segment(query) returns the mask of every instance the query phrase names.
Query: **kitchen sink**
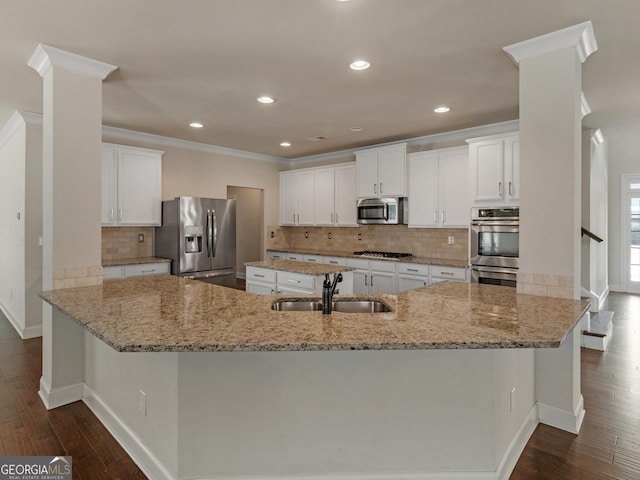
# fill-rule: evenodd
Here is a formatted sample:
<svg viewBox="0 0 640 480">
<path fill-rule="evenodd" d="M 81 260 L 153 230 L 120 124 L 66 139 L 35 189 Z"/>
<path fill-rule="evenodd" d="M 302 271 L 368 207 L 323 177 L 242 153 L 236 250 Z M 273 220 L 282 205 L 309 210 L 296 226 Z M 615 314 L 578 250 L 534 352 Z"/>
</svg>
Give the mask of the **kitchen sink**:
<svg viewBox="0 0 640 480">
<path fill-rule="evenodd" d="M 332 302 L 332 311 L 344 313 L 382 313 L 389 312 L 392 310 L 384 303 L 377 300 L 336 300 Z M 281 311 L 322 311 L 322 301 L 305 299 L 303 300 L 283 300 L 275 301 L 272 305 L 272 310 Z"/>
</svg>

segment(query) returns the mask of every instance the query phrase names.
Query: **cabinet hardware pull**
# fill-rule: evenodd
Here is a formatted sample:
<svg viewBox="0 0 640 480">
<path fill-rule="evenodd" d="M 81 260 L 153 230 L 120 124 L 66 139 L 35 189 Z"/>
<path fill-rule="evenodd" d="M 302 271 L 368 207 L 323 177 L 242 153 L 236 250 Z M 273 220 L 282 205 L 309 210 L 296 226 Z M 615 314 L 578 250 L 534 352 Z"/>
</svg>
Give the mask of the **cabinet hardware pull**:
<svg viewBox="0 0 640 480">
<path fill-rule="evenodd" d="M 256 277 L 264 278 L 264 275 L 260 274 L 254 274 L 255 278 Z"/>
<path fill-rule="evenodd" d="M 287 279 L 288 282 L 295 283 L 300 283 L 300 281 L 299 280 L 291 279 Z"/>
<path fill-rule="evenodd" d="M 338 264 L 338 262 L 336 261 L 329 261 L 330 264 Z"/>
<path fill-rule="evenodd" d="M 383 192 L 383 184 L 384 183 L 380 182 L 380 194 L 384 193 Z"/>
<path fill-rule="evenodd" d="M 150 269 L 152 270 L 141 270 L 141 273 L 150 273 L 155 272 L 155 269 Z"/>
<path fill-rule="evenodd" d="M 335 216 L 335 222 L 337 225 L 338 221 L 338 214 L 336 211 Z"/>
<path fill-rule="evenodd" d="M 334 223 L 334 213 L 331 213 L 331 223 Z"/>
<path fill-rule="evenodd" d="M 368 286 L 367 279 L 368 275 L 365 275 L 364 278 L 364 285 L 367 286 Z"/>
<path fill-rule="evenodd" d="M 371 278 L 370 284 L 372 288 L 373 286 L 373 280 L 374 276 L 372 273 Z"/>
<path fill-rule="evenodd" d="M 438 223 L 437 222 L 437 210 L 434 210 L 434 224 Z"/>
<path fill-rule="evenodd" d="M 510 196 L 513 195 L 512 187 L 512 183 L 513 182 L 509 181 L 508 191 Z"/>
<path fill-rule="evenodd" d="M 295 225 L 296 221 L 296 215 L 297 214 L 293 213 L 293 222 Z"/>
<path fill-rule="evenodd" d="M 418 269 L 415 269 L 409 268 L 406 270 L 413 272 L 418 272 Z"/>
<path fill-rule="evenodd" d="M 455 274 L 452 272 L 439 272 L 440 275 L 447 275 L 451 276 Z"/>
<path fill-rule="evenodd" d="M 374 183 L 374 194 L 377 194 L 377 185 L 378 184 Z"/>
<path fill-rule="evenodd" d="M 119 209 L 118 215 L 119 219 L 119 221 L 122 221 L 123 219 L 123 209 Z"/>
<path fill-rule="evenodd" d="M 503 193 L 502 188 L 502 182 L 499 182 L 498 186 L 499 188 L 498 187 L 499 193 L 499 194 L 501 197 Z"/>
<path fill-rule="evenodd" d="M 441 219 L 442 217 L 441 223 L 444 224 L 445 224 L 445 212 L 443 209 L 442 212 Z"/>
<path fill-rule="evenodd" d="M 300 223 L 299 216 L 299 212 L 297 215 L 297 223 L 299 224 Z"/>
<path fill-rule="evenodd" d="M 112 209 L 114 208 L 110 209 L 109 217 L 109 221 L 112 222 L 114 221 L 114 209 Z"/>
</svg>

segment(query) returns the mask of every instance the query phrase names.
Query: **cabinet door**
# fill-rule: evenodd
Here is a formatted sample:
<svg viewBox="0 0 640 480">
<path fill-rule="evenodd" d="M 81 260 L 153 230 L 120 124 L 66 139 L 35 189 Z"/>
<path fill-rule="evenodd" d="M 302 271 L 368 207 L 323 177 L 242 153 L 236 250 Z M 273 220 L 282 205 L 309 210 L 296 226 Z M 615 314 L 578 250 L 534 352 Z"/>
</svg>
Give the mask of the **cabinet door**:
<svg viewBox="0 0 640 480">
<path fill-rule="evenodd" d="M 378 192 L 379 196 L 406 196 L 406 147 L 403 143 L 403 145 L 381 148 L 378 154 Z"/>
<path fill-rule="evenodd" d="M 250 282 L 246 282 L 246 291 L 252 293 L 256 294 L 265 295 L 275 294 L 275 284 L 266 284 Z"/>
<path fill-rule="evenodd" d="M 424 287 L 429 285 L 429 281 L 428 277 L 423 277 L 403 275 L 398 275 L 398 286 L 397 293 L 418 288 Z"/>
<path fill-rule="evenodd" d="M 281 215 L 280 221 L 281 225 L 297 225 L 297 220 L 296 216 L 298 212 L 297 209 L 298 187 L 297 174 L 295 173 L 280 173 L 280 209 Z"/>
<path fill-rule="evenodd" d="M 469 174 L 469 157 L 467 148 L 443 152 L 439 158 L 439 198 L 440 224 L 445 227 L 468 227 L 470 220 L 470 211 L 471 205 L 468 194 Z"/>
<path fill-rule="evenodd" d="M 118 205 L 117 220 L 119 225 L 161 225 L 161 158 L 159 154 L 135 150 L 118 149 L 117 153 Z"/>
<path fill-rule="evenodd" d="M 327 168 L 314 171 L 314 181 L 313 192 L 315 215 L 314 213 L 315 225 L 322 226 L 331 226 L 335 224 L 334 192 L 335 188 L 334 175 L 334 168 Z"/>
<path fill-rule="evenodd" d="M 475 202 L 500 201 L 503 199 L 504 187 L 503 170 L 504 172 L 504 144 L 503 139 L 495 139 L 485 141 L 475 142 L 470 144 L 470 161 L 471 187 L 473 198 Z"/>
<path fill-rule="evenodd" d="M 378 196 L 378 155 L 376 150 L 371 151 L 366 151 L 356 152 L 356 173 L 357 195 L 359 197 L 373 197 Z"/>
<path fill-rule="evenodd" d="M 298 225 L 314 225 L 314 171 L 306 171 L 298 173 Z"/>
<path fill-rule="evenodd" d="M 372 271 L 370 277 L 370 293 L 380 294 L 385 293 L 392 294 L 396 293 L 396 274 L 386 272 Z"/>
<path fill-rule="evenodd" d="M 512 203 L 517 203 L 519 200 L 519 135 L 505 139 L 505 167 L 506 197 L 507 200 Z"/>
<path fill-rule="evenodd" d="M 117 207 L 116 202 L 117 189 L 116 184 L 117 180 L 116 173 L 116 161 L 115 148 L 108 146 L 102 146 L 102 174 L 101 181 L 102 189 L 101 193 L 102 197 L 101 202 L 101 221 L 102 225 L 115 225 L 116 221 L 116 211 Z"/>
<path fill-rule="evenodd" d="M 370 293 L 369 286 L 369 270 L 353 270 L 353 294 L 366 294 Z"/>
<path fill-rule="evenodd" d="M 357 210 L 356 205 L 357 201 L 356 192 L 356 165 L 352 165 L 335 168 L 335 196 L 334 200 L 335 206 L 335 224 L 339 226 L 357 226 Z"/>
<path fill-rule="evenodd" d="M 409 179 L 410 185 L 409 192 L 409 227 L 433 227 L 438 225 L 439 219 L 438 194 L 438 155 L 434 153 L 428 153 L 423 153 L 411 154 L 409 157 Z"/>
</svg>

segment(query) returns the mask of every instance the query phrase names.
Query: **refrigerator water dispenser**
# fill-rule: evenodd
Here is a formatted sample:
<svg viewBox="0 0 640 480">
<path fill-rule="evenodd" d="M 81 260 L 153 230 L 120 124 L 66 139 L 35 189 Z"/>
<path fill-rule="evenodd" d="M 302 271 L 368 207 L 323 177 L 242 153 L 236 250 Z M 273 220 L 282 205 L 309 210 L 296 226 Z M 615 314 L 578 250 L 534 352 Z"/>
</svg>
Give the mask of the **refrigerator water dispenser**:
<svg viewBox="0 0 640 480">
<path fill-rule="evenodd" d="M 184 226 L 185 240 L 185 253 L 202 253 L 204 227 L 200 226 Z"/>
</svg>

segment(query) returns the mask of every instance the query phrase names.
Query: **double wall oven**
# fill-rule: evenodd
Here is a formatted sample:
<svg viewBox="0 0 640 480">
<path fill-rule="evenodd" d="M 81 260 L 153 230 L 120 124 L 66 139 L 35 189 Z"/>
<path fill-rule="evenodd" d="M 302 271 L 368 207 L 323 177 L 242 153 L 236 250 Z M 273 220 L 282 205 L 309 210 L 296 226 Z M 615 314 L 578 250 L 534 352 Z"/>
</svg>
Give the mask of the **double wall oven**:
<svg viewBox="0 0 640 480">
<path fill-rule="evenodd" d="M 519 266 L 519 207 L 509 208 L 473 208 L 470 232 L 470 269 L 472 282 L 490 284 L 510 286 L 515 287 L 517 274 Z"/>
</svg>

